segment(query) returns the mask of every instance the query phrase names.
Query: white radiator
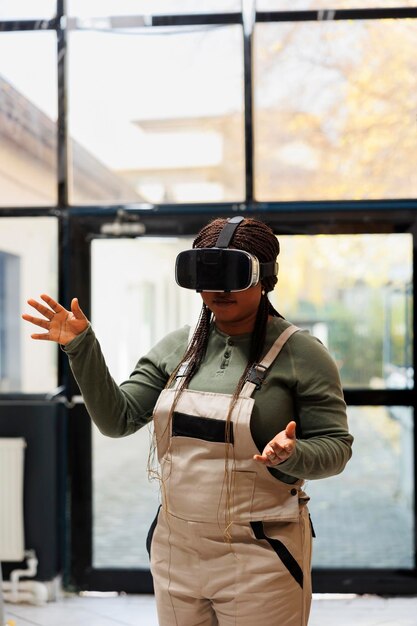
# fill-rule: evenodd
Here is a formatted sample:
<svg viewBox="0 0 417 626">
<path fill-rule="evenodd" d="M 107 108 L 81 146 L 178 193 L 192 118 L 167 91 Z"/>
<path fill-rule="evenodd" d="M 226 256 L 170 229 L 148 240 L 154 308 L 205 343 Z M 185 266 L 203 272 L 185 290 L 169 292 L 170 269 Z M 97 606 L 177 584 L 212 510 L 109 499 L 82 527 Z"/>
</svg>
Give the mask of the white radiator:
<svg viewBox="0 0 417 626">
<path fill-rule="evenodd" d="M 23 496 L 24 466 L 24 452 L 26 444 L 24 438 L 0 438 L 0 561 L 23 561 L 25 549 L 24 540 Z"/>
</svg>

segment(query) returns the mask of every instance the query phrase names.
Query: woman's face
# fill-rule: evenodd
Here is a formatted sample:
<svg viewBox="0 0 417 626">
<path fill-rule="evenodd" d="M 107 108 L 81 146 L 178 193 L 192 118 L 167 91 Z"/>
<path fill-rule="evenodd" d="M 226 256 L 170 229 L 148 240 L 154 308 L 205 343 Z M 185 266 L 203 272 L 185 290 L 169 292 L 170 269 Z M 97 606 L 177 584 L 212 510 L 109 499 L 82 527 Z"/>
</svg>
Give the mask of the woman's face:
<svg viewBox="0 0 417 626">
<path fill-rule="evenodd" d="M 224 292 L 202 292 L 201 294 L 203 301 L 206 305 L 214 314 L 216 326 L 223 332 L 230 335 L 244 334 L 253 330 L 261 297 L 262 289 L 261 283 L 258 284 L 244 291 L 228 293 Z"/>
</svg>

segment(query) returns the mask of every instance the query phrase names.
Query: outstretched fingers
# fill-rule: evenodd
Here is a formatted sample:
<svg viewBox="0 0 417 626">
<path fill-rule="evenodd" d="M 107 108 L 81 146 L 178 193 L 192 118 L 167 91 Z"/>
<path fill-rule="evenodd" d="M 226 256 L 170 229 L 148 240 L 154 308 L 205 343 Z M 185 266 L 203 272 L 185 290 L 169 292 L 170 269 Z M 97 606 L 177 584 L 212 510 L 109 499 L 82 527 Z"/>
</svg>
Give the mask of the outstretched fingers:
<svg viewBox="0 0 417 626">
<path fill-rule="evenodd" d="M 38 318 L 28 314 L 22 314 L 22 318 L 26 321 L 27 321 L 33 324 L 41 327 L 47 330 L 49 330 L 49 319 L 46 319 Z"/>
<path fill-rule="evenodd" d="M 30 306 L 43 315 L 50 321 L 53 317 L 55 313 L 52 309 L 33 299 L 29 299 L 27 302 Z M 29 320 L 27 321 L 33 321 L 31 320 L 33 319 Z"/>
<path fill-rule="evenodd" d="M 45 304 L 34 299 L 30 299 L 27 301 L 30 306 L 43 316 L 42 318 L 32 315 L 26 313 L 22 314 L 22 318 L 26 321 L 32 324 L 40 327 L 46 330 L 46 333 L 35 333 L 31 335 L 32 339 L 43 340 L 51 340 L 51 324 L 57 314 L 66 310 L 52 298 L 46 294 L 43 294 L 39 297 L 47 304 Z"/>
<path fill-rule="evenodd" d="M 39 301 L 32 299 L 28 300 L 28 304 L 40 315 L 31 315 L 26 313 L 22 315 L 23 319 L 48 331 L 43 334 L 35 333 L 30 336 L 34 339 L 49 340 L 64 345 L 73 339 L 87 328 L 89 324 L 88 320 L 80 308 L 76 298 L 72 300 L 71 306 L 71 310 L 67 310 L 53 298 L 46 294 L 42 294 Z"/>
<path fill-rule="evenodd" d="M 31 334 L 31 338 L 37 340 L 45 340 L 49 341 L 51 340 L 49 331 L 48 333 L 42 333 L 36 334 L 38 333 Z"/>
<path fill-rule="evenodd" d="M 65 310 L 63 306 L 58 303 L 58 302 L 48 295 L 46 294 L 41 294 L 41 299 L 48 304 L 54 313 L 59 313 Z"/>
</svg>

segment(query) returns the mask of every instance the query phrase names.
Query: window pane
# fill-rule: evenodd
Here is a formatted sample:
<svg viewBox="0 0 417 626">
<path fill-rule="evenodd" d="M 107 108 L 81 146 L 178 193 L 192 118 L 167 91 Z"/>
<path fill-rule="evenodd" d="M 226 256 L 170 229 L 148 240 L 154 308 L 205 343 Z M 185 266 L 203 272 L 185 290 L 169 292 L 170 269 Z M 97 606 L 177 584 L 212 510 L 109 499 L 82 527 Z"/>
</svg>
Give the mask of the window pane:
<svg viewBox="0 0 417 626">
<path fill-rule="evenodd" d="M 57 196 L 57 132 L 56 128 L 57 108 L 56 33 L 46 32 L 31 32 L 15 33 L 0 34 L 0 185 L 1 191 L 0 202 L 1 206 L 35 206 L 56 204 Z"/>
<path fill-rule="evenodd" d="M 414 48 L 417 35 L 417 20 L 366 21 L 264 24 L 257 24 L 255 46 L 255 124 L 256 196 L 258 200 L 328 200 L 349 199 L 412 198 L 417 196 L 417 172 L 414 166 L 417 155 L 417 145 L 415 141 L 415 96 L 417 85 Z"/>
<path fill-rule="evenodd" d="M 118 15 L 159 14 L 189 14 L 200 13 L 240 11 L 241 7 L 241 0 L 201 0 L 197 2 L 194 0 L 152 0 L 152 3 L 147 0 L 96 0 L 95 2 L 91 0 L 87 3 L 83 0 L 68 0 L 67 6 L 69 15 L 84 16 L 114 16 Z"/>
<path fill-rule="evenodd" d="M 365 0 L 330 0 L 256 0 L 256 7 L 258 11 L 284 11 L 328 9 L 337 9 L 335 10 L 357 8 L 361 9 L 372 8 L 379 8 L 383 9 L 397 7 L 412 7 L 417 6 L 417 0 Z"/>
<path fill-rule="evenodd" d="M 40 294 L 46 292 L 56 298 L 57 291 L 57 220 L 53 218 L 36 218 L 1 218 L 0 223 L 0 392 L 42 393 L 53 391 L 57 386 L 57 347 L 47 342 L 35 342 L 29 337 L 34 327 L 21 319 L 21 313 L 30 309 L 25 300 L 31 297 L 38 299 Z"/>
<path fill-rule="evenodd" d="M 411 273 L 411 235 L 358 236 L 280 237 L 282 251 L 280 282 L 273 302 L 289 320 L 309 329 L 327 343 L 340 364 L 343 357 L 342 377 L 346 383 L 361 387 L 380 386 L 406 386 L 412 384 L 412 372 L 403 366 L 402 355 L 406 345 L 405 301 L 409 304 L 409 295 L 404 295 Z M 196 323 L 201 301 L 195 293 L 176 287 L 173 278 L 174 259 L 177 253 L 191 245 L 191 240 L 146 238 L 134 240 L 95 240 L 92 245 L 93 323 L 111 371 L 118 382 L 128 377 L 139 357 L 166 333 L 187 323 Z M 344 550 L 351 550 L 344 562 L 336 533 L 349 504 L 342 503 L 339 493 L 356 492 L 355 508 L 349 515 L 356 515 L 360 504 L 367 497 L 371 507 L 373 495 L 366 491 L 368 479 L 375 471 L 375 484 L 391 490 L 388 495 L 388 512 L 399 497 L 398 512 L 405 538 L 403 547 L 396 552 L 390 549 L 384 558 L 388 568 L 397 560 L 399 566 L 410 567 L 409 546 L 412 539 L 410 494 L 414 488 L 404 477 L 413 475 L 407 465 L 412 457 L 410 427 L 412 416 L 408 408 L 366 408 L 349 408 L 349 418 L 356 441 L 353 460 L 344 474 L 328 481 L 310 482 L 307 489 L 312 497 L 313 518 L 320 538 L 316 543 L 316 565 L 322 565 L 333 554 L 332 566 L 355 566 L 364 556 L 352 542 L 343 540 Z M 150 440 L 149 430 L 143 429 L 133 436 L 118 440 L 105 439 L 94 427 L 93 459 L 94 501 L 94 563 L 96 567 L 120 566 L 149 567 L 144 538 L 158 506 L 158 484 L 148 482 L 146 469 Z M 116 337 L 106 315 L 109 291 L 119 304 L 120 329 Z M 324 503 L 332 502 L 337 511 L 327 519 Z M 377 551 L 368 566 L 378 567 L 383 557 Z M 329 532 L 335 545 L 326 553 L 325 538 Z M 382 457 L 383 442 L 389 437 L 389 454 Z M 391 307 L 390 325 L 384 318 L 384 306 Z M 356 528 L 350 528 L 355 541 L 366 541 L 366 536 L 356 537 Z M 363 348 L 366 342 L 372 346 L 371 358 Z M 338 492 L 331 481 L 345 481 Z M 358 356 L 347 351 L 350 344 L 357 347 Z M 388 525 L 389 513 L 382 521 L 381 532 Z M 400 497 L 393 487 L 398 478 L 400 493 Z M 383 361 L 391 346 L 391 361 Z M 124 486 L 120 489 L 119 475 L 124 475 Z M 312 298 L 310 289 L 314 289 L 316 299 Z M 334 499 L 325 494 L 337 494 Z"/>
<path fill-rule="evenodd" d="M 164 30 L 162 34 L 141 35 L 136 32 L 123 33 L 73 32 L 70 37 L 69 90 L 69 123 L 73 144 L 73 171 L 71 203 L 76 204 L 103 202 L 216 202 L 242 199 L 244 195 L 244 151 L 242 41 L 241 29 L 237 26 L 181 33 Z"/>
<path fill-rule="evenodd" d="M 162 336 L 186 323 L 196 323 L 201 306 L 201 298 L 193 292 L 177 287 L 174 280 L 174 262 L 178 252 L 191 246 L 191 240 L 147 238 L 132 240 L 94 240 L 92 246 L 92 321 L 112 375 L 119 382 L 127 378 L 137 362 Z M 150 446 L 150 434 L 147 427 L 132 436 L 116 440 L 103 437 L 95 427 L 93 433 L 94 552 L 93 561 L 95 567 L 150 567 L 145 547 L 146 536 L 158 506 L 158 482 L 148 482 L 147 463 Z M 119 314 L 119 331 L 115 335 L 107 314 L 109 292 L 118 304 Z M 119 477 L 124 476 L 122 486 Z"/>
<path fill-rule="evenodd" d="M 0 20 L 9 20 L 13 19 L 26 20 L 41 18 L 49 18 L 55 15 L 56 10 L 57 0 L 35 0 L 19 0 L 19 3 L 14 0 L 1 0 L 0 5 Z"/>
<path fill-rule="evenodd" d="M 311 498 L 309 508 L 317 536 L 313 546 L 313 566 L 332 568 L 383 568 L 392 569 L 401 568 L 414 569 L 414 514 L 413 510 L 414 494 L 413 469 L 413 413 L 410 407 L 349 407 L 348 413 L 351 433 L 355 436 L 352 459 L 342 474 L 322 481 L 310 481 L 305 489 Z"/>
<path fill-rule="evenodd" d="M 412 236 L 407 234 L 279 236 L 281 246 L 279 283 L 272 297 L 276 308 L 287 318 L 303 328 L 307 328 L 327 346 L 339 366 L 343 385 L 347 387 L 366 388 L 407 388 L 413 386 L 412 335 Z"/>
</svg>

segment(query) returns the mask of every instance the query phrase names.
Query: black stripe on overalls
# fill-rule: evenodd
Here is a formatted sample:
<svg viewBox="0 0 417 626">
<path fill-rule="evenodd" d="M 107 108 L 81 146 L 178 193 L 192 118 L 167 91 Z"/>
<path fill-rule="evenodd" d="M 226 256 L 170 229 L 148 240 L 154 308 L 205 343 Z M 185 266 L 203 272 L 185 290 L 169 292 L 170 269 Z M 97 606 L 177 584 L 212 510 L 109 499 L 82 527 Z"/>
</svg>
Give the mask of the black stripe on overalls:
<svg viewBox="0 0 417 626">
<path fill-rule="evenodd" d="M 265 535 L 262 521 L 257 521 L 253 522 L 250 522 L 252 528 L 256 539 L 263 539 L 267 541 L 281 560 L 284 565 L 295 580 L 299 584 L 302 589 L 303 587 L 303 572 L 297 561 L 295 559 L 284 544 L 280 541 L 269 537 Z"/>
<path fill-rule="evenodd" d="M 195 438 L 211 442 L 228 443 L 233 445 L 234 441 L 233 430 L 233 422 L 230 421 L 228 437 L 226 431 L 227 427 L 227 423 L 223 420 L 213 418 L 209 418 L 186 414 L 178 412 L 174 412 L 172 420 L 172 437 L 178 436 Z"/>
</svg>

